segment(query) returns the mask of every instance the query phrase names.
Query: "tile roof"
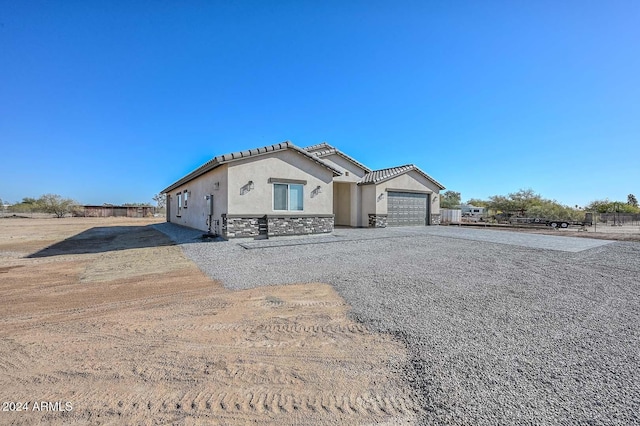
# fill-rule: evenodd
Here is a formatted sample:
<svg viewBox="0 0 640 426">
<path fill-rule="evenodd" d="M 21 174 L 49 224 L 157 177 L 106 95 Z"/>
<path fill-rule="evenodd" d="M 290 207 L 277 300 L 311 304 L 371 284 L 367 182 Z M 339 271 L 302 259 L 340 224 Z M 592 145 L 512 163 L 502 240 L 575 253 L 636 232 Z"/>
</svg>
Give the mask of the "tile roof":
<svg viewBox="0 0 640 426">
<path fill-rule="evenodd" d="M 322 160 L 318 157 L 295 145 L 289 141 L 259 148 L 242 151 L 217 156 L 177 181 L 168 187 L 161 191 L 161 193 L 166 193 L 186 183 L 223 164 L 247 158 L 284 150 L 291 149 L 300 154 L 333 172 L 337 176 L 341 175 L 341 172 Z"/>
<path fill-rule="evenodd" d="M 304 150 L 309 152 L 318 150 L 323 149 L 335 149 L 334 147 L 325 142 L 321 142 L 321 143 L 313 145 L 303 148 Z"/>
<path fill-rule="evenodd" d="M 432 182 L 441 189 L 445 189 L 445 187 L 434 179 L 425 173 L 416 166 L 411 164 L 401 166 L 383 169 L 372 171 L 364 176 L 358 183 L 362 185 L 369 184 L 377 184 L 411 171 L 415 171 Z"/>
<path fill-rule="evenodd" d="M 371 172 L 371 169 L 334 147 L 324 142 L 304 148 L 305 151 L 307 151 L 320 158 L 335 154 L 349 161 L 362 169 L 367 173 Z"/>
</svg>

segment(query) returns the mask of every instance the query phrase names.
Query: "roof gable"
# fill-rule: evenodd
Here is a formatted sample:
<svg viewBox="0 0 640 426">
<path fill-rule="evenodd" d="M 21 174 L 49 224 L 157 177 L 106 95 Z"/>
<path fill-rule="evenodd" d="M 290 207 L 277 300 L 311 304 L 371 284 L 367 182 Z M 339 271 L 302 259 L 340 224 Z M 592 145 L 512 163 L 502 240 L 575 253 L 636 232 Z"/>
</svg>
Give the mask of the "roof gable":
<svg viewBox="0 0 640 426">
<path fill-rule="evenodd" d="M 337 155 L 341 157 L 355 165 L 360 168 L 367 173 L 371 172 L 371 169 L 334 147 L 324 142 L 304 148 L 305 151 L 311 153 L 319 158 L 322 158 L 331 155 Z"/>
<path fill-rule="evenodd" d="M 295 145 L 289 141 L 263 147 L 221 155 L 217 156 L 177 181 L 168 187 L 161 191 L 161 193 L 167 193 L 184 184 L 224 164 L 252 157 L 258 157 L 262 155 L 285 150 L 290 149 L 310 160 L 328 169 L 336 176 L 343 174 L 338 170 L 322 160 L 318 157 Z"/>
<path fill-rule="evenodd" d="M 364 176 L 359 183 L 360 185 L 373 184 L 377 184 L 386 181 L 403 174 L 413 171 L 415 171 L 440 188 L 441 190 L 446 188 L 444 186 L 421 170 L 416 166 L 412 164 L 383 169 L 373 171 Z"/>
</svg>

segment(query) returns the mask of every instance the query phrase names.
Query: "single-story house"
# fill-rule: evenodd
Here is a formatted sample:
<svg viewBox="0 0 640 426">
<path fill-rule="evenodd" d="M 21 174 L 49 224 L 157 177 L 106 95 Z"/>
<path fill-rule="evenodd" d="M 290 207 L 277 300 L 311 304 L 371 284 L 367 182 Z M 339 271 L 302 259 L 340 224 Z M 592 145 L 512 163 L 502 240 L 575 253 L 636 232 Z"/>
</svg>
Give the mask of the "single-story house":
<svg viewBox="0 0 640 426">
<path fill-rule="evenodd" d="M 225 238 L 308 234 L 333 232 L 334 226 L 377 227 L 439 224 L 440 213 L 438 193 L 445 187 L 412 164 L 378 170 L 373 170 L 326 143 L 301 148 L 287 141 L 270 146 L 217 156 L 163 190 L 166 197 L 166 221 L 218 234 Z"/>
</svg>

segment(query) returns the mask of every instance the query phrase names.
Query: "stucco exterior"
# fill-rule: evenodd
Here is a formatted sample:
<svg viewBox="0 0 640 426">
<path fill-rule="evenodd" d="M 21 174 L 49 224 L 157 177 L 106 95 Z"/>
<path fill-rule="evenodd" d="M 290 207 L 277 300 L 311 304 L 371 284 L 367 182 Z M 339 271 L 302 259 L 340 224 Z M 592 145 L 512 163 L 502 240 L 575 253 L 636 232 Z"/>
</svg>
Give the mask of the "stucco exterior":
<svg viewBox="0 0 640 426">
<path fill-rule="evenodd" d="M 294 151 L 287 150 L 263 155 L 257 158 L 249 158 L 228 164 L 228 188 L 229 196 L 228 213 L 234 215 L 294 214 L 298 213 L 273 210 L 273 182 L 301 181 L 305 182 L 303 192 L 303 209 L 300 214 L 315 214 L 328 215 L 333 214 L 333 173 L 327 169 L 311 162 Z M 252 188 L 247 186 L 249 182 L 253 182 Z"/>
<path fill-rule="evenodd" d="M 354 184 L 334 182 L 333 212 L 335 216 L 335 224 L 342 226 L 351 226 L 351 211 L 352 207 L 351 196 L 351 187 L 356 185 Z"/>
<path fill-rule="evenodd" d="M 178 187 L 169 193 L 169 221 L 181 225 L 205 231 L 208 231 L 208 216 L 206 195 L 213 195 L 214 210 L 212 228 L 212 232 L 219 232 L 219 227 L 222 215 L 228 213 L 228 191 L 226 190 L 228 183 L 228 165 L 223 165 L 187 183 Z M 187 206 L 183 206 L 179 213 L 178 206 L 177 202 L 179 194 L 184 194 L 185 190 L 189 192 Z"/>
<path fill-rule="evenodd" d="M 360 220 L 361 226 L 369 226 L 369 214 L 374 214 L 378 213 L 378 209 L 377 204 L 382 200 L 379 200 L 376 194 L 376 185 L 364 185 L 359 187 L 361 195 L 361 211 Z M 386 205 L 384 212 L 386 215 Z M 379 211 L 382 213 L 382 210 Z"/>
</svg>

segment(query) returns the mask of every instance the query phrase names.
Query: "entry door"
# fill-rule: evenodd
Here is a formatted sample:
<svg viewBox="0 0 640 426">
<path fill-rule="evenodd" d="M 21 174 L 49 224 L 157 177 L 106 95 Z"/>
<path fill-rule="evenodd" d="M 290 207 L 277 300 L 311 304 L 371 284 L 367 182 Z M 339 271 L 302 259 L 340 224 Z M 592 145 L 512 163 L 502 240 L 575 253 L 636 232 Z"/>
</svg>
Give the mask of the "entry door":
<svg viewBox="0 0 640 426">
<path fill-rule="evenodd" d="M 428 224 L 428 217 L 429 213 L 428 206 L 428 194 L 411 193 L 403 192 L 388 192 L 388 226 L 424 226 Z"/>
</svg>

